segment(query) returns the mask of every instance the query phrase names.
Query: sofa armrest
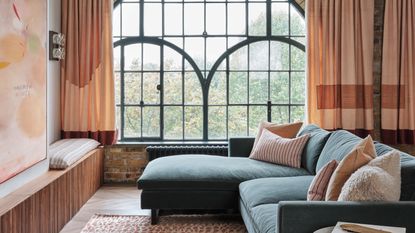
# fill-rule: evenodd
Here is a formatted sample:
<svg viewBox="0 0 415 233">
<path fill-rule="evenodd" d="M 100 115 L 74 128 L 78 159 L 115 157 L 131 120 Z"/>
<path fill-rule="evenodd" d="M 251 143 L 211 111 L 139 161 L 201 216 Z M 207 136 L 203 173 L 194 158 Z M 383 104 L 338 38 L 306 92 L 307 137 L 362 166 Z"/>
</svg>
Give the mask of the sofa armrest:
<svg viewBox="0 0 415 233">
<path fill-rule="evenodd" d="M 228 149 L 228 156 L 231 157 L 249 157 L 250 154 L 254 143 L 255 139 L 254 137 L 238 137 L 234 138 L 229 138 Z"/>
<path fill-rule="evenodd" d="M 304 201 L 283 201 L 278 204 L 277 223 L 277 233 L 310 233 L 322 228 L 335 225 L 339 221 L 352 222 L 402 227 L 406 227 L 406 232 L 415 232 L 415 223 L 414 219 L 415 211 L 415 202 L 334 202 L 314 201 L 310 202 Z"/>
</svg>

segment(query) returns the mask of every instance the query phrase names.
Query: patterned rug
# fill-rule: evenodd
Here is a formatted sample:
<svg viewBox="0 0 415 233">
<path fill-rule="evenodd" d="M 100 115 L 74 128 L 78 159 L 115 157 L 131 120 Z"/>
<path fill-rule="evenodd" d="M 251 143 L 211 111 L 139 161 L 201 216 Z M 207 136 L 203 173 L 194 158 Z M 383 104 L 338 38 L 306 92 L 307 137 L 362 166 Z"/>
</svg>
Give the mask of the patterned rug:
<svg viewBox="0 0 415 233">
<path fill-rule="evenodd" d="M 197 233 L 247 233 L 246 229 L 240 216 L 214 215 L 183 215 L 161 216 L 157 225 L 151 225 L 150 216 L 116 215 L 100 215 L 96 214 L 90 219 L 84 228 L 81 233 Z"/>
</svg>

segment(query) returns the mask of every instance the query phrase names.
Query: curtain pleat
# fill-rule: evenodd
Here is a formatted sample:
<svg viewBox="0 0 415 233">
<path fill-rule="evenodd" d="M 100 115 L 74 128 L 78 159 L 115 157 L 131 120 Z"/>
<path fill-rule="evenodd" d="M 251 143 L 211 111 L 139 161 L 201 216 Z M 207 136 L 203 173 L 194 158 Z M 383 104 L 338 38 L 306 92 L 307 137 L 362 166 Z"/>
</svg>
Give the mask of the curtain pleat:
<svg viewBox="0 0 415 233">
<path fill-rule="evenodd" d="M 345 1 L 333 0 L 308 0 L 306 4 L 307 36 L 307 82 L 308 90 L 307 97 L 308 121 L 319 125 L 326 130 L 344 129 L 350 131 L 360 136 L 365 136 L 372 133 L 374 127 L 373 116 L 373 66 L 374 0 L 349 0 Z"/>
<path fill-rule="evenodd" d="M 391 0 L 386 0 L 385 5 L 384 28 L 383 50 L 381 102 L 381 113 L 382 117 L 381 124 L 381 131 L 382 141 L 389 144 L 415 144 L 415 45 L 415 0 L 407 0 L 403 1 Z"/>
<path fill-rule="evenodd" d="M 112 0 L 62 0 L 62 31 L 66 37 L 66 57 L 61 64 L 61 102 L 62 138 L 87 137 L 95 139 L 106 145 L 116 143 L 115 108 L 112 32 Z"/>
</svg>

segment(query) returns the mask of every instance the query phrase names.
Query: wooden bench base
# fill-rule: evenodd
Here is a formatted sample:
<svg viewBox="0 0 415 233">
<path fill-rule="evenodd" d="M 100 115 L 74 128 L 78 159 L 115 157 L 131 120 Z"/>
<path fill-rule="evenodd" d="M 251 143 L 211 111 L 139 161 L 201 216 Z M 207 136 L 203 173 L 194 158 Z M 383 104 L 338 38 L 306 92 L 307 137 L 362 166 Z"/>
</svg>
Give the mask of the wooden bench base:
<svg viewBox="0 0 415 233">
<path fill-rule="evenodd" d="M 0 233 L 43 233 L 47 232 L 54 233 L 58 233 L 64 226 L 79 210 L 86 202 L 101 186 L 103 182 L 104 148 L 99 148 L 90 152 L 80 160 L 65 170 L 53 170 L 49 171 L 10 194 L 0 200 Z"/>
</svg>

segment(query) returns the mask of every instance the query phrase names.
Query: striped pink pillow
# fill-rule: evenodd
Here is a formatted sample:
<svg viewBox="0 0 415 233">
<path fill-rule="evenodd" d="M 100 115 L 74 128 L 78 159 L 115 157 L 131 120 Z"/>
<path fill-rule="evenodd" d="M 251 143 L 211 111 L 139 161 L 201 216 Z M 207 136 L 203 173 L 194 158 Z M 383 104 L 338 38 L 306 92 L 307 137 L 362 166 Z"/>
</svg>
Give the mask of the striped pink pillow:
<svg viewBox="0 0 415 233">
<path fill-rule="evenodd" d="M 308 193 L 307 200 L 310 201 L 320 201 L 325 200 L 326 193 L 329 181 L 331 177 L 338 165 L 338 162 L 335 160 L 330 161 L 332 162 L 327 163 L 324 167 L 320 169 L 314 178 L 309 188 Z"/>
<path fill-rule="evenodd" d="M 258 141 L 256 146 L 251 154 L 249 158 L 287 166 L 298 168 L 300 168 L 301 164 L 301 157 L 303 149 L 309 138 L 309 135 L 307 134 L 300 137 L 291 139 L 287 138 L 283 138 L 273 133 L 266 129 L 264 129 Z"/>
</svg>

